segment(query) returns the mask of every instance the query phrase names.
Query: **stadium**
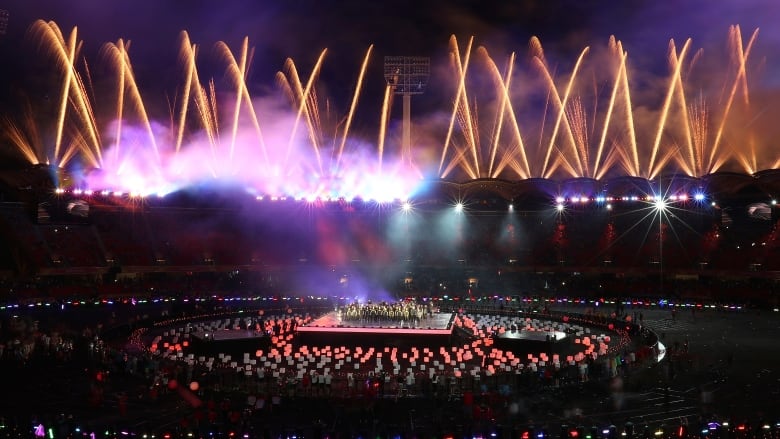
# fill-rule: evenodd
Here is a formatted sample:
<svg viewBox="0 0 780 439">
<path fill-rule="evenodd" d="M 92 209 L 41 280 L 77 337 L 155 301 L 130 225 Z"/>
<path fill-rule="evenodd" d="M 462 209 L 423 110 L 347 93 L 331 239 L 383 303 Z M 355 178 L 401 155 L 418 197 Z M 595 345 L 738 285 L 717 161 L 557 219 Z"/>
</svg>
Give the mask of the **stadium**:
<svg viewBox="0 0 780 439">
<path fill-rule="evenodd" d="M 244 68 L 248 49 L 217 45 L 228 61 L 228 91 L 201 82 L 194 45 L 182 34 L 185 81 L 166 128 L 158 126 L 136 84 L 123 40 L 105 46 L 117 77 L 94 85 L 99 99 L 111 96 L 111 110 L 103 115 L 75 55 L 76 28 L 67 38 L 53 22 L 35 22 L 33 32 L 56 58 L 60 102 L 48 109 L 46 124 L 22 111 L 3 128 L 3 139 L 23 165 L 0 171 L 0 269 L 3 285 L 3 364 L 11 370 L 1 426 L 9 435 L 63 437 L 514 437 L 777 437 L 779 414 L 770 402 L 778 393 L 772 348 L 780 281 L 780 172 L 772 140 L 751 141 L 745 152 L 732 144 L 757 137 L 743 123 L 755 116 L 749 104 L 733 97 L 749 91 L 743 78 L 750 46 L 736 26 L 729 33 L 742 68 L 723 77 L 731 98 L 714 112 L 687 103 L 681 71 L 689 45 L 671 47 L 673 66 L 652 124 L 644 127 L 634 112 L 621 43 L 610 39 L 609 93 L 590 96 L 576 86 L 581 54 L 564 87 L 554 81 L 537 40 L 532 54 L 542 78 L 526 99 L 548 99 L 542 124 L 518 120 L 508 80 L 483 49 L 487 83 L 466 79 L 471 48 L 449 40 L 456 86 L 442 123 L 432 128 L 409 117 L 411 96 L 423 93 L 430 71 L 425 58 L 385 58 L 385 92 L 378 145 L 350 132 L 365 67 L 360 72 L 349 112 L 332 122 L 315 93 L 322 54 L 309 78 L 301 78 L 291 60 L 277 78 L 290 108 L 268 115 L 269 103 L 250 98 Z M 390 94 L 404 99 L 404 116 L 396 137 L 385 132 L 392 117 Z M 591 127 L 583 109 L 590 98 L 606 109 Z M 478 115 L 471 93 L 492 96 Z M 444 147 L 427 147 L 431 137 Z"/>
<path fill-rule="evenodd" d="M 700 178 L 672 177 L 651 181 L 627 176 L 601 181 L 590 179 L 509 181 L 481 179 L 461 183 L 442 181 L 429 182 L 425 190 L 408 199 L 389 201 L 252 196 L 234 188 L 182 190 L 164 197 L 55 189 L 49 168 L 41 167 L 4 175 L 19 182 L 4 181 L 5 276 L 90 277 L 109 283 L 121 278 L 153 276 L 157 273 L 181 274 L 245 272 L 276 279 L 290 289 L 300 288 L 287 278 L 302 278 L 297 272 L 313 271 L 312 287 L 353 290 L 359 296 L 367 281 L 379 289 L 430 294 L 471 291 L 482 293 L 505 291 L 522 293 L 569 280 L 568 293 L 621 296 L 618 279 L 633 278 L 644 283 L 636 294 L 648 297 L 681 297 L 774 304 L 774 296 L 756 285 L 774 287 L 778 271 L 778 171 L 771 170 L 751 176 L 725 172 Z M 30 186 L 38 188 L 39 198 L 28 200 Z M 732 279 L 745 285 L 736 291 L 729 283 Z M 332 278 L 319 284 L 317 271 Z"/>
</svg>

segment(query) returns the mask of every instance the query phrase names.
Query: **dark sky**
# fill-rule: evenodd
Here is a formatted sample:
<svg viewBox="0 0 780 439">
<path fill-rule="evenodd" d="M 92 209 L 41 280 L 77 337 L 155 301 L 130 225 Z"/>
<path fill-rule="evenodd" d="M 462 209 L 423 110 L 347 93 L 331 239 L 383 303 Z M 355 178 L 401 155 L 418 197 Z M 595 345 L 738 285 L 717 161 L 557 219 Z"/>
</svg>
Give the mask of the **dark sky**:
<svg viewBox="0 0 780 439">
<path fill-rule="evenodd" d="M 86 0 L 0 0 L 0 9 L 8 9 L 10 16 L 7 33 L 2 39 L 4 71 L 9 65 L 24 61 L 24 57 L 7 57 L 18 49 L 28 27 L 36 19 L 55 20 L 65 32 L 78 25 L 80 37 L 85 41 L 84 55 L 95 54 L 103 42 L 124 38 L 133 41 L 132 55 L 135 64 L 175 63 L 178 32 L 188 30 L 194 42 L 207 46 L 221 40 L 234 47 L 246 35 L 257 49 L 256 68 L 275 71 L 288 56 L 300 61 L 314 59 L 322 48 L 328 48 L 336 60 L 359 59 L 369 44 L 376 44 L 377 54 L 414 54 L 435 56 L 446 51 L 448 38 L 452 33 L 463 39 L 471 36 L 494 51 L 524 51 L 531 35 L 539 36 L 547 51 L 577 51 L 586 45 L 604 44 L 608 35 L 617 35 L 630 51 L 663 61 L 668 40 L 691 37 L 699 48 L 724 46 L 729 24 L 740 24 L 746 33 L 760 26 L 761 48 L 767 53 L 780 53 L 780 3 L 775 0 L 691 0 L 669 1 L 647 0 L 495 0 L 469 1 L 459 0 L 335 1 L 313 0 L 145 0 L 123 1 Z M 780 61 L 771 61 L 776 68 Z"/>
<path fill-rule="evenodd" d="M 725 52 L 729 25 L 740 24 L 746 39 L 757 28 L 761 28 L 752 60 L 760 60 L 763 83 L 780 88 L 780 0 L 421 0 L 371 1 L 281 0 L 0 0 L 0 8 L 10 12 L 7 34 L 0 36 L 0 108 L 7 108 L 20 80 L 24 82 L 45 66 L 45 56 L 29 41 L 28 28 L 37 19 L 54 20 L 65 33 L 78 26 L 80 39 L 85 42 L 81 54 L 94 64 L 102 44 L 121 38 L 132 41 L 130 56 L 140 82 L 147 88 L 158 87 L 175 93 L 180 31 L 187 30 L 193 42 L 207 48 L 222 40 L 235 49 L 245 35 L 256 49 L 250 82 L 273 87 L 274 73 L 282 68 L 285 58 L 293 58 L 303 73 L 308 72 L 322 49 L 329 49 L 321 77 L 335 97 L 347 101 L 367 46 L 375 44 L 372 62 L 374 89 L 381 90 L 381 59 L 387 55 L 423 55 L 446 67 L 449 36 L 454 34 L 464 43 L 469 36 L 475 36 L 475 44 L 487 46 L 493 56 L 504 60 L 509 52 L 517 52 L 520 57 L 528 53 L 529 38 L 539 36 L 548 58 L 563 65 L 562 71 L 568 71 L 580 50 L 587 45 L 605 47 L 610 34 L 623 41 L 634 70 L 657 70 L 659 77 L 667 73 L 668 40 L 682 41 L 692 37 L 695 48 Z"/>
</svg>

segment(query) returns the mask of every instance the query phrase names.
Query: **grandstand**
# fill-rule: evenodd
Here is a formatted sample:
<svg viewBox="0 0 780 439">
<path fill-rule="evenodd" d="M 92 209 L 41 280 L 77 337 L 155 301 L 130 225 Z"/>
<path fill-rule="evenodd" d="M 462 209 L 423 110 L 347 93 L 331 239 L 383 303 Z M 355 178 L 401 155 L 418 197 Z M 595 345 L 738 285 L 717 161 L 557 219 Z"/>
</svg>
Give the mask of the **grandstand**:
<svg viewBox="0 0 780 439">
<path fill-rule="evenodd" d="M 702 178 L 665 177 L 653 182 L 626 176 L 607 180 L 577 179 L 562 181 L 535 179 L 519 181 L 477 180 L 461 183 L 434 181 L 409 200 L 381 204 L 371 200 L 300 200 L 250 196 L 240 191 L 183 191 L 160 198 L 80 191 L 52 191 L 51 173 L 44 167 L 3 175 L 2 215 L 4 248 L 2 271 L 7 280 L 39 276 L 143 276 L 153 273 L 228 273 L 235 270 L 268 273 L 322 267 L 364 271 L 384 267 L 381 282 L 389 287 L 430 292 L 443 277 L 455 287 L 489 287 L 531 288 L 532 273 L 551 273 L 559 277 L 574 274 L 601 284 L 626 276 L 655 290 L 691 279 L 726 279 L 736 282 L 775 282 L 780 275 L 777 197 L 780 193 L 778 171 L 768 171 L 752 176 L 722 172 Z M 454 203 L 462 203 L 463 212 L 454 212 Z M 503 273 L 501 279 L 489 275 L 497 270 Z M 658 197 L 667 205 L 659 212 Z"/>
</svg>

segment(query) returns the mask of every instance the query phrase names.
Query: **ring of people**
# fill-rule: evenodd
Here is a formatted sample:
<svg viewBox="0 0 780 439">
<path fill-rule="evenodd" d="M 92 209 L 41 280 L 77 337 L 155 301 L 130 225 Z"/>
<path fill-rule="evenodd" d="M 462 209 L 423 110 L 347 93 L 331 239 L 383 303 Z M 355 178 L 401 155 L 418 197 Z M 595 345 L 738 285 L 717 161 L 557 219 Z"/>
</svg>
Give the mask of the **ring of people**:
<svg viewBox="0 0 780 439">
<path fill-rule="evenodd" d="M 258 391 L 270 394 L 323 392 L 347 396 L 358 391 L 381 397 L 414 395 L 431 386 L 445 388 L 448 394 L 457 395 L 496 377 L 513 377 L 507 383 L 535 380 L 554 386 L 587 381 L 593 368 L 601 368 L 599 375 L 617 376 L 619 367 L 631 367 L 645 360 L 660 361 L 666 351 L 662 344 L 631 343 L 637 325 L 623 325 L 592 315 L 545 315 L 515 311 L 503 313 L 482 313 L 461 309 L 442 311 L 432 304 L 403 301 L 396 303 L 352 303 L 316 316 L 291 311 L 269 314 L 218 317 L 162 327 L 159 333 L 137 334 L 136 339 L 153 358 L 183 365 L 191 389 L 199 388 L 198 380 L 214 380 L 214 385 L 257 385 Z M 436 331 L 438 322 L 445 322 L 447 336 L 433 339 L 418 337 L 426 331 Z M 347 325 L 352 332 L 348 338 L 333 337 L 336 329 Z M 303 340 L 300 334 L 310 329 L 323 337 Z M 167 383 L 166 369 L 156 370 L 158 384 Z M 223 341 L 250 341 L 237 349 Z M 405 328 L 420 328 L 415 332 L 394 332 Z"/>
</svg>

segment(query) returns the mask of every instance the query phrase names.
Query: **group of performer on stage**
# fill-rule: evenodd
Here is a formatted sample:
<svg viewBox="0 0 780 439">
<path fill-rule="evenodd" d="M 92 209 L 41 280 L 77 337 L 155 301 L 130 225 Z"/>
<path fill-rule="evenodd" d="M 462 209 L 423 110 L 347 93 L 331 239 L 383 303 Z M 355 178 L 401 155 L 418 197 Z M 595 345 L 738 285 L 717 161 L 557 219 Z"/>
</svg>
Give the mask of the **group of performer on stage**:
<svg viewBox="0 0 780 439">
<path fill-rule="evenodd" d="M 381 302 L 375 303 L 369 302 L 362 304 L 357 301 L 337 309 L 338 319 L 345 321 L 357 321 L 369 323 L 393 323 L 402 325 L 405 323 L 411 326 L 418 326 L 425 318 L 431 318 L 436 310 L 433 303 L 422 304 L 412 301 L 403 301 L 395 303 Z"/>
</svg>

